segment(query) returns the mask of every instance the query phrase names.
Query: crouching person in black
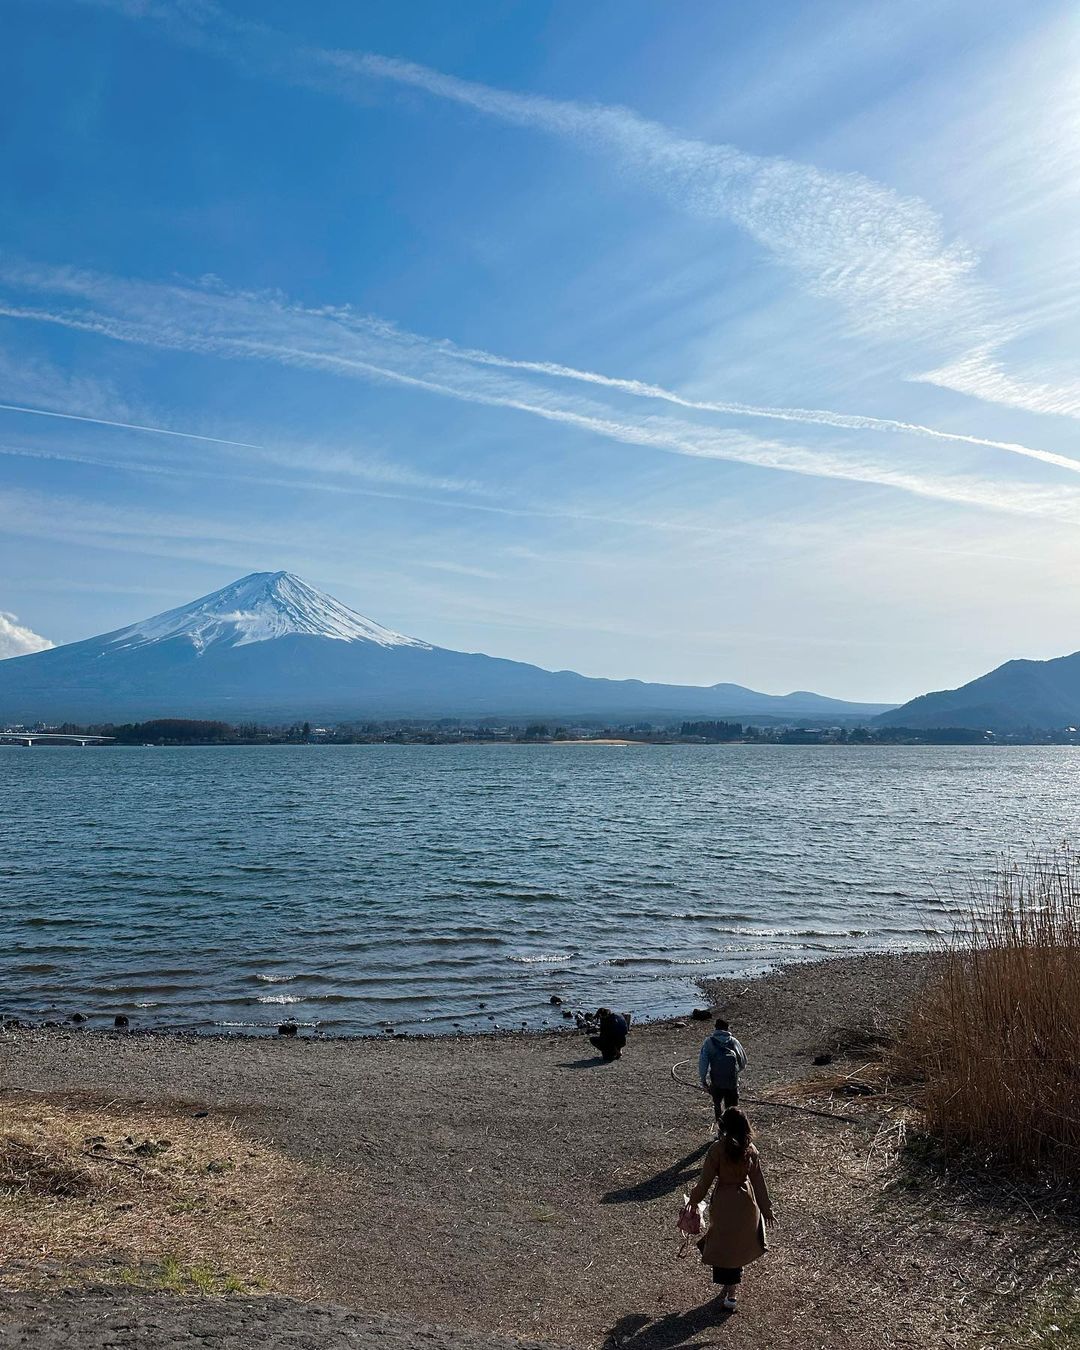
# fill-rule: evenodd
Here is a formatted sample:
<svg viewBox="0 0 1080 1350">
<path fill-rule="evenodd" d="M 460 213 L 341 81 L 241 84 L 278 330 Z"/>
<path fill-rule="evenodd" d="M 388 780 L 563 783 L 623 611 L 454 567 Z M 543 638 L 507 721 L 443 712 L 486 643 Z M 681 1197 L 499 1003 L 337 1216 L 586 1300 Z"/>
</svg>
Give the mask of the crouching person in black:
<svg viewBox="0 0 1080 1350">
<path fill-rule="evenodd" d="M 620 1059 L 628 1038 L 630 1015 L 616 1013 L 602 1006 L 596 1012 L 594 1021 L 598 1031 L 589 1037 L 591 1043 L 601 1054 L 605 1061 Z"/>
</svg>

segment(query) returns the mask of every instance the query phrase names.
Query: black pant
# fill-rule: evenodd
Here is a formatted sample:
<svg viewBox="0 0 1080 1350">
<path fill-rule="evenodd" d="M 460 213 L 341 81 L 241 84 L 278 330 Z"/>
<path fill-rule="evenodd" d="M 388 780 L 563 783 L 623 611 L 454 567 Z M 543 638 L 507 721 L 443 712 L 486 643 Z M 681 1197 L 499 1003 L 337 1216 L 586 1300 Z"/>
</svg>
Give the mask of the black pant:
<svg viewBox="0 0 1080 1350">
<path fill-rule="evenodd" d="M 736 1107 L 739 1102 L 738 1085 L 724 1088 L 711 1087 L 710 1092 L 713 1099 L 715 1117 L 718 1123 L 727 1107 Z"/>
<path fill-rule="evenodd" d="M 742 1268 L 733 1268 L 713 1267 L 713 1284 L 734 1285 L 741 1283 L 742 1273 Z"/>
<path fill-rule="evenodd" d="M 590 1042 L 601 1054 L 604 1060 L 609 1061 L 620 1058 L 625 1039 L 615 1039 L 599 1035 L 589 1037 Z"/>
</svg>

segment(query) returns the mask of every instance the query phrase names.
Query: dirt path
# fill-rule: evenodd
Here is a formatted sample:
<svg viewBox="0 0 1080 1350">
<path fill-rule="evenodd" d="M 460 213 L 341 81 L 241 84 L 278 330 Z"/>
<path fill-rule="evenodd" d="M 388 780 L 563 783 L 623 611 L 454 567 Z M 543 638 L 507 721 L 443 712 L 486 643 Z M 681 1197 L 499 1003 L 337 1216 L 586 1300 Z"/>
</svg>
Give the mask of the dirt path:
<svg viewBox="0 0 1080 1350">
<path fill-rule="evenodd" d="M 864 1103 L 861 1123 L 848 1125 L 773 1108 L 750 1108 L 781 1221 L 771 1254 L 748 1270 L 739 1313 L 722 1317 L 699 1260 L 676 1260 L 675 1218 L 682 1190 L 691 1185 L 708 1142 L 712 1104 L 671 1080 L 670 1065 L 698 1054 L 702 1024 L 638 1030 L 623 1061 L 603 1066 L 580 1037 L 469 1038 L 439 1041 L 232 1040 L 14 1032 L 0 1041 L 0 1084 L 10 1107 L 25 1093 L 82 1094 L 131 1106 L 166 1101 L 235 1125 L 307 1166 L 307 1203 L 286 1231 L 267 1231 L 263 1241 L 282 1250 L 282 1271 L 302 1269 L 304 1290 L 295 1290 L 362 1312 L 574 1346 L 656 1350 L 677 1346 L 851 1350 L 996 1344 L 985 1328 L 999 1315 L 984 1291 L 1015 1273 L 1010 1234 L 980 1213 L 958 1231 L 956 1215 L 938 1217 L 907 1187 L 885 1190 L 889 1161 L 880 1112 Z M 750 1097 L 811 1073 L 812 1054 L 904 1007 L 926 966 L 921 958 L 872 957 L 795 967 L 745 986 L 721 985 L 712 992 L 746 1043 L 752 1061 L 742 1089 Z"/>
</svg>

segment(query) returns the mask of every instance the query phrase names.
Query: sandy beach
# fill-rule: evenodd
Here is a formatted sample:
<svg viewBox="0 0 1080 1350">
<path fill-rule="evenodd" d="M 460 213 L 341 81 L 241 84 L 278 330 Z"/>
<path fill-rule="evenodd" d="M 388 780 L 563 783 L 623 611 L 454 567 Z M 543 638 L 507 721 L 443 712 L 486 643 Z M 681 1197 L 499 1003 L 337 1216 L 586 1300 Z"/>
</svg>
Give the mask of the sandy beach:
<svg viewBox="0 0 1080 1350">
<path fill-rule="evenodd" d="M 914 1347 L 1017 1345 L 1024 1305 L 994 1292 L 1031 1282 L 1033 1254 L 1058 1252 L 1060 1233 L 1013 1197 L 960 1205 L 943 1179 L 929 1181 L 896 1155 L 890 1107 L 872 1096 L 838 1099 L 828 1089 L 873 1056 L 873 1043 L 908 1006 L 932 957 L 862 956 L 794 966 L 749 982 L 720 982 L 707 992 L 744 1041 L 751 1059 L 742 1092 L 855 1117 L 852 1123 L 766 1105 L 748 1106 L 780 1219 L 770 1254 L 748 1270 L 739 1312 L 724 1317 L 699 1259 L 678 1260 L 674 1218 L 710 1140 L 711 1102 L 672 1079 L 672 1065 L 695 1058 L 708 1022 L 663 1023 L 636 1030 L 622 1061 L 603 1065 L 580 1034 L 329 1041 L 8 1030 L 0 1038 L 2 1127 L 38 1111 L 89 1113 L 98 1150 L 127 1180 L 144 1165 L 131 1141 L 164 1134 L 205 1172 L 203 1149 L 249 1171 L 249 1179 L 218 1200 L 222 1220 L 177 1229 L 158 1243 L 204 1241 L 207 1259 L 232 1272 L 237 1289 L 214 1299 L 116 1288 L 115 1270 L 131 1266 L 123 1222 L 141 1196 L 73 1263 L 19 1250 L 0 1235 L 0 1346 L 199 1344 L 342 1345 L 414 1343 L 417 1324 L 438 1325 L 455 1345 L 469 1336 L 528 1339 L 555 1345 L 663 1350 L 673 1346 Z M 92 1324 L 112 1339 L 77 1339 Z M 825 1051 L 835 1062 L 818 1068 L 811 1061 Z"/>
</svg>

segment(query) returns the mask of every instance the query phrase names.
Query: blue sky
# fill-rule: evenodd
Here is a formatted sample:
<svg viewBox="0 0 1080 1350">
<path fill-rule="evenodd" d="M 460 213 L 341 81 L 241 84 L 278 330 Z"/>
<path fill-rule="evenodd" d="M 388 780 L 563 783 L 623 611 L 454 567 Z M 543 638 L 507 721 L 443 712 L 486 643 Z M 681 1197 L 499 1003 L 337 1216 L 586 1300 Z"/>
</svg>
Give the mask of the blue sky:
<svg viewBox="0 0 1080 1350">
<path fill-rule="evenodd" d="M 956 684 L 1014 655 L 1046 657 L 1080 648 L 1080 329 L 1076 323 L 1080 265 L 1080 26 L 1069 4 L 964 2 L 663 5 L 652 3 L 233 3 L 204 0 L 6 0 L 0 91 L 0 528 L 0 654 L 82 638 L 196 597 L 250 570 L 292 569 L 380 622 L 439 644 L 602 674 L 889 699 Z"/>
</svg>

